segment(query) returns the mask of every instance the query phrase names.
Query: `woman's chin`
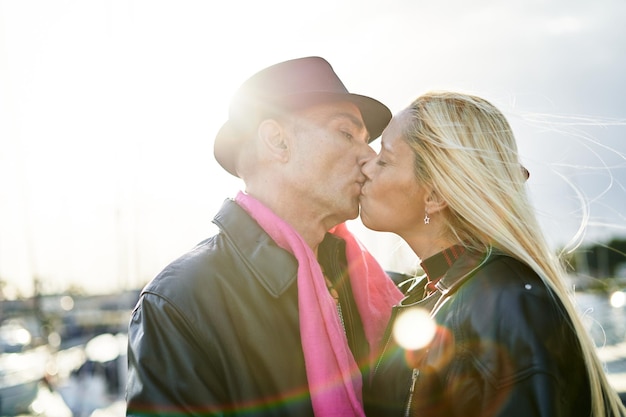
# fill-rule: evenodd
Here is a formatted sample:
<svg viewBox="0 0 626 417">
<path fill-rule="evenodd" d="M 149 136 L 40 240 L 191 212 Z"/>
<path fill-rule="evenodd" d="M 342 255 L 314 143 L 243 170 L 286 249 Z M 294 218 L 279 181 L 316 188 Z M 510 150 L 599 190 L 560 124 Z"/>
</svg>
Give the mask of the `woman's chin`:
<svg viewBox="0 0 626 417">
<path fill-rule="evenodd" d="M 367 228 L 374 231 L 381 231 L 376 227 L 376 223 L 373 219 L 373 218 L 367 215 L 367 210 L 364 210 L 362 205 L 361 207 L 360 214 L 360 219 L 362 224 Z"/>
</svg>

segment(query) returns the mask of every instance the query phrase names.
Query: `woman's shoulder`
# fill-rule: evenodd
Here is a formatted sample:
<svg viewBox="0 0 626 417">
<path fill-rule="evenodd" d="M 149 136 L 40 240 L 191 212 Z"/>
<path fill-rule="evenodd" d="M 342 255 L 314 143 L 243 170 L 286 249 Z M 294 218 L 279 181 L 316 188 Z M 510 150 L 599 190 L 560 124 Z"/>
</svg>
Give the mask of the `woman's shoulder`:
<svg viewBox="0 0 626 417">
<path fill-rule="evenodd" d="M 455 310 L 456 324 L 455 333 L 464 350 L 491 375 L 500 374 L 502 361 L 511 361 L 509 381 L 540 373 L 558 378 L 574 373 L 568 367 L 580 371 L 580 352 L 577 346 L 577 338 L 569 318 L 558 295 L 552 291 L 530 267 L 512 257 L 502 256 L 487 265 L 467 283 L 467 288 L 460 289 Z M 494 353 L 499 359 L 494 362 Z"/>
<path fill-rule="evenodd" d="M 544 295 L 548 295 L 549 291 L 548 287 L 537 273 L 528 265 L 520 260 L 506 254 L 499 252 L 494 252 L 488 261 L 479 269 L 468 283 L 484 293 L 496 292 L 503 296 L 502 292 L 507 293 L 512 293 L 527 294 L 535 296 Z"/>
<path fill-rule="evenodd" d="M 491 333 L 491 336 L 499 339 L 506 335 L 510 345 L 523 345 L 533 339 L 552 339 L 558 332 L 562 337 L 571 330 L 562 302 L 534 270 L 521 261 L 506 255 L 498 254 L 469 280 L 459 291 L 458 302 L 464 305 L 470 322 L 479 323 L 480 332 Z"/>
</svg>

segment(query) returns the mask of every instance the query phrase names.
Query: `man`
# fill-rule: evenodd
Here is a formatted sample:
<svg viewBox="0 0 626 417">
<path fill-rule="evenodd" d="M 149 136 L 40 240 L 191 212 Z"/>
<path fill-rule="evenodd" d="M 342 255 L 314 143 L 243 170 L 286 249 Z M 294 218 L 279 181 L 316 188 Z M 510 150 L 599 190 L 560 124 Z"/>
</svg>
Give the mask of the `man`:
<svg viewBox="0 0 626 417">
<path fill-rule="evenodd" d="M 391 117 L 389 109 L 374 99 L 349 93 L 328 63 L 320 57 L 308 57 L 276 64 L 255 74 L 240 87 L 229 107 L 229 118 L 216 135 L 214 153 L 222 167 L 245 182 L 246 192 L 226 201 L 213 221 L 221 230 L 164 269 L 144 290 L 132 316 L 129 329 L 129 377 L 127 389 L 127 415 L 132 415 L 363 416 L 362 387 L 392 308 L 402 294 L 347 230 L 342 222 L 356 217 L 363 178 L 360 167 L 374 152 L 367 143 L 379 136 Z"/>
</svg>

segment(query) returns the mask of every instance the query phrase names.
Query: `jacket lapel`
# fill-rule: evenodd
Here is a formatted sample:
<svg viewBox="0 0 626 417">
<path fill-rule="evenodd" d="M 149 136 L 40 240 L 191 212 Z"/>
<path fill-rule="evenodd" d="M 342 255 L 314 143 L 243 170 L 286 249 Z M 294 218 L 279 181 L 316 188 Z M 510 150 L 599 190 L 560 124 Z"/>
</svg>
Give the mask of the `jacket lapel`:
<svg viewBox="0 0 626 417">
<path fill-rule="evenodd" d="M 273 297 L 277 298 L 297 280 L 298 265 L 294 255 L 279 247 L 259 225 L 256 221 L 249 216 L 240 206 L 231 199 L 226 199 L 213 221 L 217 225 L 246 265 L 251 270 L 262 285 Z"/>
</svg>

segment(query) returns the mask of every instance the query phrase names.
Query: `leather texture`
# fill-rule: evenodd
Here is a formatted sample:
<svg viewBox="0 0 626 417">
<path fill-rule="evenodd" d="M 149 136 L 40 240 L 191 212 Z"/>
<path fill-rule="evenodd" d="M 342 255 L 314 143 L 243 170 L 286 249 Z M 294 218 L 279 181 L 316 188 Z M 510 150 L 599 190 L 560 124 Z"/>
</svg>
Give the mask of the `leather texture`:
<svg viewBox="0 0 626 417">
<path fill-rule="evenodd" d="M 433 312 L 437 327 L 436 337 L 426 350 L 408 353 L 417 363 L 418 373 L 413 393 L 409 415 L 424 417 L 433 416 L 518 416 L 573 417 L 590 415 L 589 385 L 576 336 L 564 315 L 562 306 L 536 274 L 523 263 L 496 251 L 485 254 L 469 252 L 458 260 L 437 285 L 438 291 L 423 299 L 423 286 L 419 285 L 395 308 L 394 317 L 407 308 L 422 307 Z M 397 405 L 408 400 L 410 381 L 402 393 L 382 392 L 390 386 L 394 390 L 411 377 L 406 354 L 391 340 L 374 377 L 372 389 L 381 395 L 378 405 L 369 415 L 404 415 L 407 409 L 401 410 Z"/>
<path fill-rule="evenodd" d="M 129 327 L 129 374 L 127 392 L 127 415 L 144 415 L 313 416 L 299 332 L 297 262 L 291 254 L 277 246 L 249 215 L 233 201 L 227 200 L 214 220 L 220 231 L 168 266 L 144 289 L 133 313 Z M 326 261 L 325 270 L 338 280 L 345 272 L 345 248 L 341 239 L 328 234 L 320 249 Z M 367 346 L 354 301 L 342 298 L 350 344 L 359 355 L 367 355 Z M 347 285 L 343 297 L 350 297 L 349 280 L 343 280 L 342 285 Z"/>
</svg>

